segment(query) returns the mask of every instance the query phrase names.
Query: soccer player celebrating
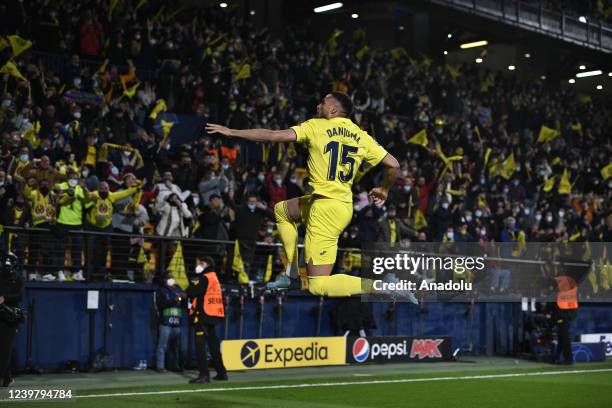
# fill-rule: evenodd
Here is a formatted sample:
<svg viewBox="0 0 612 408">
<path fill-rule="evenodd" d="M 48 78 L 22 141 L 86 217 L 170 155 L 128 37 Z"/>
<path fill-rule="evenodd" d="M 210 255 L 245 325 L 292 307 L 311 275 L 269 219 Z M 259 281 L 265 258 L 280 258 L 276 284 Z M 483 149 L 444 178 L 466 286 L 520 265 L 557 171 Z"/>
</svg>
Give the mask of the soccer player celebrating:
<svg viewBox="0 0 612 408">
<path fill-rule="evenodd" d="M 303 222 L 307 226 L 304 245 L 308 276 L 308 289 L 311 294 L 319 296 L 340 297 L 373 292 L 372 281 L 344 274 L 330 275 L 336 260 L 338 238 L 351 221 L 353 210 L 351 186 L 363 160 L 373 166 L 380 164 L 386 167 L 381 186 L 368 191 L 375 204 L 382 205 L 399 172 L 399 162 L 382 147 L 366 132 L 362 130 L 349 118 L 353 109 L 352 101 L 345 93 L 333 92 L 324 97 L 317 107 L 317 117 L 296 126 L 283 130 L 256 129 L 236 130 L 213 124 L 206 124 L 207 133 L 217 133 L 227 136 L 238 137 L 257 142 L 297 142 L 306 146 L 309 152 L 308 165 L 312 194 L 280 202 L 275 205 L 274 209 L 278 230 L 291 267 L 297 260 L 298 223 Z M 414 296 L 408 291 L 397 291 L 392 293 L 395 297 L 406 298 L 416 303 Z"/>
</svg>

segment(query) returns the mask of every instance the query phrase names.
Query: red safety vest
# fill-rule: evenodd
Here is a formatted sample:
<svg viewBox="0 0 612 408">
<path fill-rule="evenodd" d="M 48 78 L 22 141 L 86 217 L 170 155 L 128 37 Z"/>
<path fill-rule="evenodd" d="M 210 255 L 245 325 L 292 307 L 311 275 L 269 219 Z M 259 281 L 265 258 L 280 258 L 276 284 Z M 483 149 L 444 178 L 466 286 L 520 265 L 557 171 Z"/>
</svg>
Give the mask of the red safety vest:
<svg viewBox="0 0 612 408">
<path fill-rule="evenodd" d="M 204 314 L 211 317 L 217 317 L 224 318 L 224 307 L 220 283 L 215 272 L 209 272 L 203 275 L 208 279 L 207 289 L 201 301 L 201 306 L 198 306 L 198 299 L 194 298 L 191 304 L 192 306 L 189 311 L 190 316 L 200 307 Z"/>
<path fill-rule="evenodd" d="M 578 309 L 578 303 L 577 286 L 576 282 L 572 278 L 565 276 L 559 276 L 555 278 L 558 288 L 557 300 L 556 301 L 558 307 L 563 310 L 574 309 Z"/>
</svg>

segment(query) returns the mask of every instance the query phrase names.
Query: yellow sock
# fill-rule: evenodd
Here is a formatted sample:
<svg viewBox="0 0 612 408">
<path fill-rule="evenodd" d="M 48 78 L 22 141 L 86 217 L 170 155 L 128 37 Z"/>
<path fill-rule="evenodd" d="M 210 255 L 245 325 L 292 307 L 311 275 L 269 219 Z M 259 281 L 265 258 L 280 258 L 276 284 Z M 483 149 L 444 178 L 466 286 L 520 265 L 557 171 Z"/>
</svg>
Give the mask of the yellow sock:
<svg viewBox="0 0 612 408">
<path fill-rule="evenodd" d="M 336 274 L 329 276 L 318 276 L 308 277 L 308 289 L 310 293 L 317 296 L 338 297 L 347 297 L 353 295 L 371 293 L 372 291 L 373 281 L 369 279 L 365 279 L 345 274 Z"/>
<path fill-rule="evenodd" d="M 289 264 L 287 270 L 295 271 L 298 275 L 293 277 L 299 277 L 299 272 L 297 266 L 297 245 L 298 237 L 297 224 L 290 219 L 286 200 L 278 203 L 274 206 L 274 210 L 276 221 L 277 229 L 285 251 L 287 258 Z M 290 267 L 295 264 L 295 269 Z"/>
</svg>

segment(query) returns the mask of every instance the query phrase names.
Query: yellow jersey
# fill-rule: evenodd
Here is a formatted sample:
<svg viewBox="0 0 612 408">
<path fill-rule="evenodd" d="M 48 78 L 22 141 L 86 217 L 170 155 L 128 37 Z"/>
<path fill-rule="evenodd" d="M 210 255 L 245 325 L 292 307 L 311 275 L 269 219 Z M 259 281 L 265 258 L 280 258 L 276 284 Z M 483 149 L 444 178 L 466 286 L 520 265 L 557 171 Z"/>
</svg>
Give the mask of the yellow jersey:
<svg viewBox="0 0 612 408">
<path fill-rule="evenodd" d="M 310 175 L 310 183 L 315 194 L 339 200 L 345 202 L 352 202 L 351 186 L 360 166 L 364 160 L 370 165 L 375 166 L 386 156 L 387 151 L 382 147 L 366 132 L 361 129 L 348 118 L 337 117 L 330 119 L 318 118 L 312 119 L 292 127 L 297 136 L 297 142 L 305 145 L 309 151 L 308 168 Z"/>
</svg>

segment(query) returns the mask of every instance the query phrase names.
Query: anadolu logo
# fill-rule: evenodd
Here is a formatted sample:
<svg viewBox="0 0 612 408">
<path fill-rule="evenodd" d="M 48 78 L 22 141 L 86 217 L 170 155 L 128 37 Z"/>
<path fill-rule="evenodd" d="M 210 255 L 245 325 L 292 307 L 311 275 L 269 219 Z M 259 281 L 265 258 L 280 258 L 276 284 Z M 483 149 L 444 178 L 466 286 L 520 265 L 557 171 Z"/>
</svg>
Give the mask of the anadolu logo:
<svg viewBox="0 0 612 408">
<path fill-rule="evenodd" d="M 353 357 L 357 362 L 361 363 L 367 360 L 370 352 L 370 346 L 368 342 L 365 338 L 359 338 L 354 342 L 352 350 Z"/>
<path fill-rule="evenodd" d="M 255 366 L 258 362 L 260 358 L 260 350 L 259 346 L 256 342 L 252 341 L 248 341 L 242 346 L 241 353 L 241 360 L 244 366 L 251 368 Z"/>
</svg>

